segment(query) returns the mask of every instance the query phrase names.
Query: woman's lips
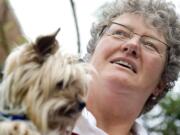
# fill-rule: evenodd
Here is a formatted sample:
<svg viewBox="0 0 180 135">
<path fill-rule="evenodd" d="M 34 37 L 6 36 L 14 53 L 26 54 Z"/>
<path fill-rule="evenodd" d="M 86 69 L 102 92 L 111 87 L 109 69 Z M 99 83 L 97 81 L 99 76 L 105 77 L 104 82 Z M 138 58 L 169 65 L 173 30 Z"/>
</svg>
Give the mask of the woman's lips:
<svg viewBox="0 0 180 135">
<path fill-rule="evenodd" d="M 111 60 L 110 63 L 120 65 L 118 66 L 122 66 L 129 69 L 135 73 L 137 73 L 137 69 L 135 63 L 128 59 L 118 58 Z"/>
</svg>

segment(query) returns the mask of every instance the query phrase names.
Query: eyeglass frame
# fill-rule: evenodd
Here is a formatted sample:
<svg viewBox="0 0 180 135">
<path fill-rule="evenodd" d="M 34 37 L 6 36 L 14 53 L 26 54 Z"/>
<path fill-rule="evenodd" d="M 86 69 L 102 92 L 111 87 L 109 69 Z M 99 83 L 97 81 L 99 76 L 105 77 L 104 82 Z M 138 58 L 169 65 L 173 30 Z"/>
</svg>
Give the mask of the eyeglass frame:
<svg viewBox="0 0 180 135">
<path fill-rule="evenodd" d="M 143 36 L 145 37 L 148 37 L 153 39 L 165 45 L 167 48 L 166 47 L 167 54 L 167 56 L 169 51 L 168 51 L 170 48 L 170 46 L 166 43 L 154 37 L 146 35 L 139 35 L 141 34 L 136 33 L 133 31 L 127 26 L 113 21 L 109 21 L 111 22 L 107 25 L 104 25 L 104 26 L 99 34 L 101 36 L 108 31 L 106 30 L 109 29 L 112 24 L 120 25 L 121 26 L 126 28 L 130 33 L 130 35 L 133 35 L 133 36 L 131 36 L 130 40 L 135 34 L 136 35 L 140 36 L 141 39 Z M 161 55 L 160 52 L 159 54 Z M 111 36 L 113 36 L 112 34 Z M 168 58 L 168 56 L 166 57 Z"/>
</svg>

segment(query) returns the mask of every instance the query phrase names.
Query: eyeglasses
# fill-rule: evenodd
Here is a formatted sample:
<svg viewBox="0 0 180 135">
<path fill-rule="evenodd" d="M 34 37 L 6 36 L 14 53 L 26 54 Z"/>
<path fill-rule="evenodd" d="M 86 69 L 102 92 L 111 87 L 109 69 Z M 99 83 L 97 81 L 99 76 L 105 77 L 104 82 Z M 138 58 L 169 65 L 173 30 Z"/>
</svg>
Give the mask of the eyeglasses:
<svg viewBox="0 0 180 135">
<path fill-rule="evenodd" d="M 153 37 L 145 35 L 141 35 L 134 32 L 129 28 L 126 26 L 115 22 L 111 22 L 109 26 L 108 26 L 106 31 L 105 32 L 106 35 L 111 36 L 121 41 L 126 42 L 133 38 L 135 34 L 136 35 L 140 36 L 140 40 L 139 40 L 141 45 L 144 50 L 149 52 L 152 53 L 159 54 L 161 57 L 165 52 L 166 54 L 166 50 L 170 48 L 169 47 L 168 44 L 167 44 L 160 40 L 155 38 L 156 37 Z M 117 25 L 117 27 L 110 27 L 113 25 Z"/>
</svg>

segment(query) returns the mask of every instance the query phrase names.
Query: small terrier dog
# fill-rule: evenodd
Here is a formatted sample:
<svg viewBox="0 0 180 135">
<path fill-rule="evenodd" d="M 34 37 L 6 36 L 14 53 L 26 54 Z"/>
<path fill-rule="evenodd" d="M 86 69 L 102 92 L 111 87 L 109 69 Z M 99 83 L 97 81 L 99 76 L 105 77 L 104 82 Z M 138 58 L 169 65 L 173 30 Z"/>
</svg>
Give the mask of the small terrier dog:
<svg viewBox="0 0 180 135">
<path fill-rule="evenodd" d="M 89 64 L 83 63 L 77 56 L 69 55 L 62 54 L 59 50 L 59 44 L 55 38 L 57 34 L 60 29 L 52 35 L 42 36 L 38 38 L 35 43 L 26 44 L 15 49 L 7 58 L 3 72 L 3 79 L 0 88 L 0 135 L 70 135 L 76 121 L 80 115 L 82 110 L 85 106 L 85 99 L 87 91 L 87 86 L 89 79 L 90 68 Z"/>
</svg>

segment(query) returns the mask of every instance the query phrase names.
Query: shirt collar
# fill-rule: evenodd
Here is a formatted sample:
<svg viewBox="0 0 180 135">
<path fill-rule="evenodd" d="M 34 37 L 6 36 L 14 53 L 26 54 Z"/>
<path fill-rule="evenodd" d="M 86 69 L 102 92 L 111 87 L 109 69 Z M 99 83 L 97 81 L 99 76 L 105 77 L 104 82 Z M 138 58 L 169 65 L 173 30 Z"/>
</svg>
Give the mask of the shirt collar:
<svg viewBox="0 0 180 135">
<path fill-rule="evenodd" d="M 107 135 L 107 133 L 106 133 L 101 129 L 97 127 L 96 126 L 96 120 L 92 113 L 85 108 L 84 110 L 83 108 L 82 114 L 78 120 L 73 131 L 74 132 L 79 134 L 80 135 L 86 134 L 87 135 Z M 142 125 L 137 122 L 135 122 L 132 128 L 132 129 L 135 133 L 137 135 L 148 135 L 147 131 L 145 129 Z"/>
</svg>

